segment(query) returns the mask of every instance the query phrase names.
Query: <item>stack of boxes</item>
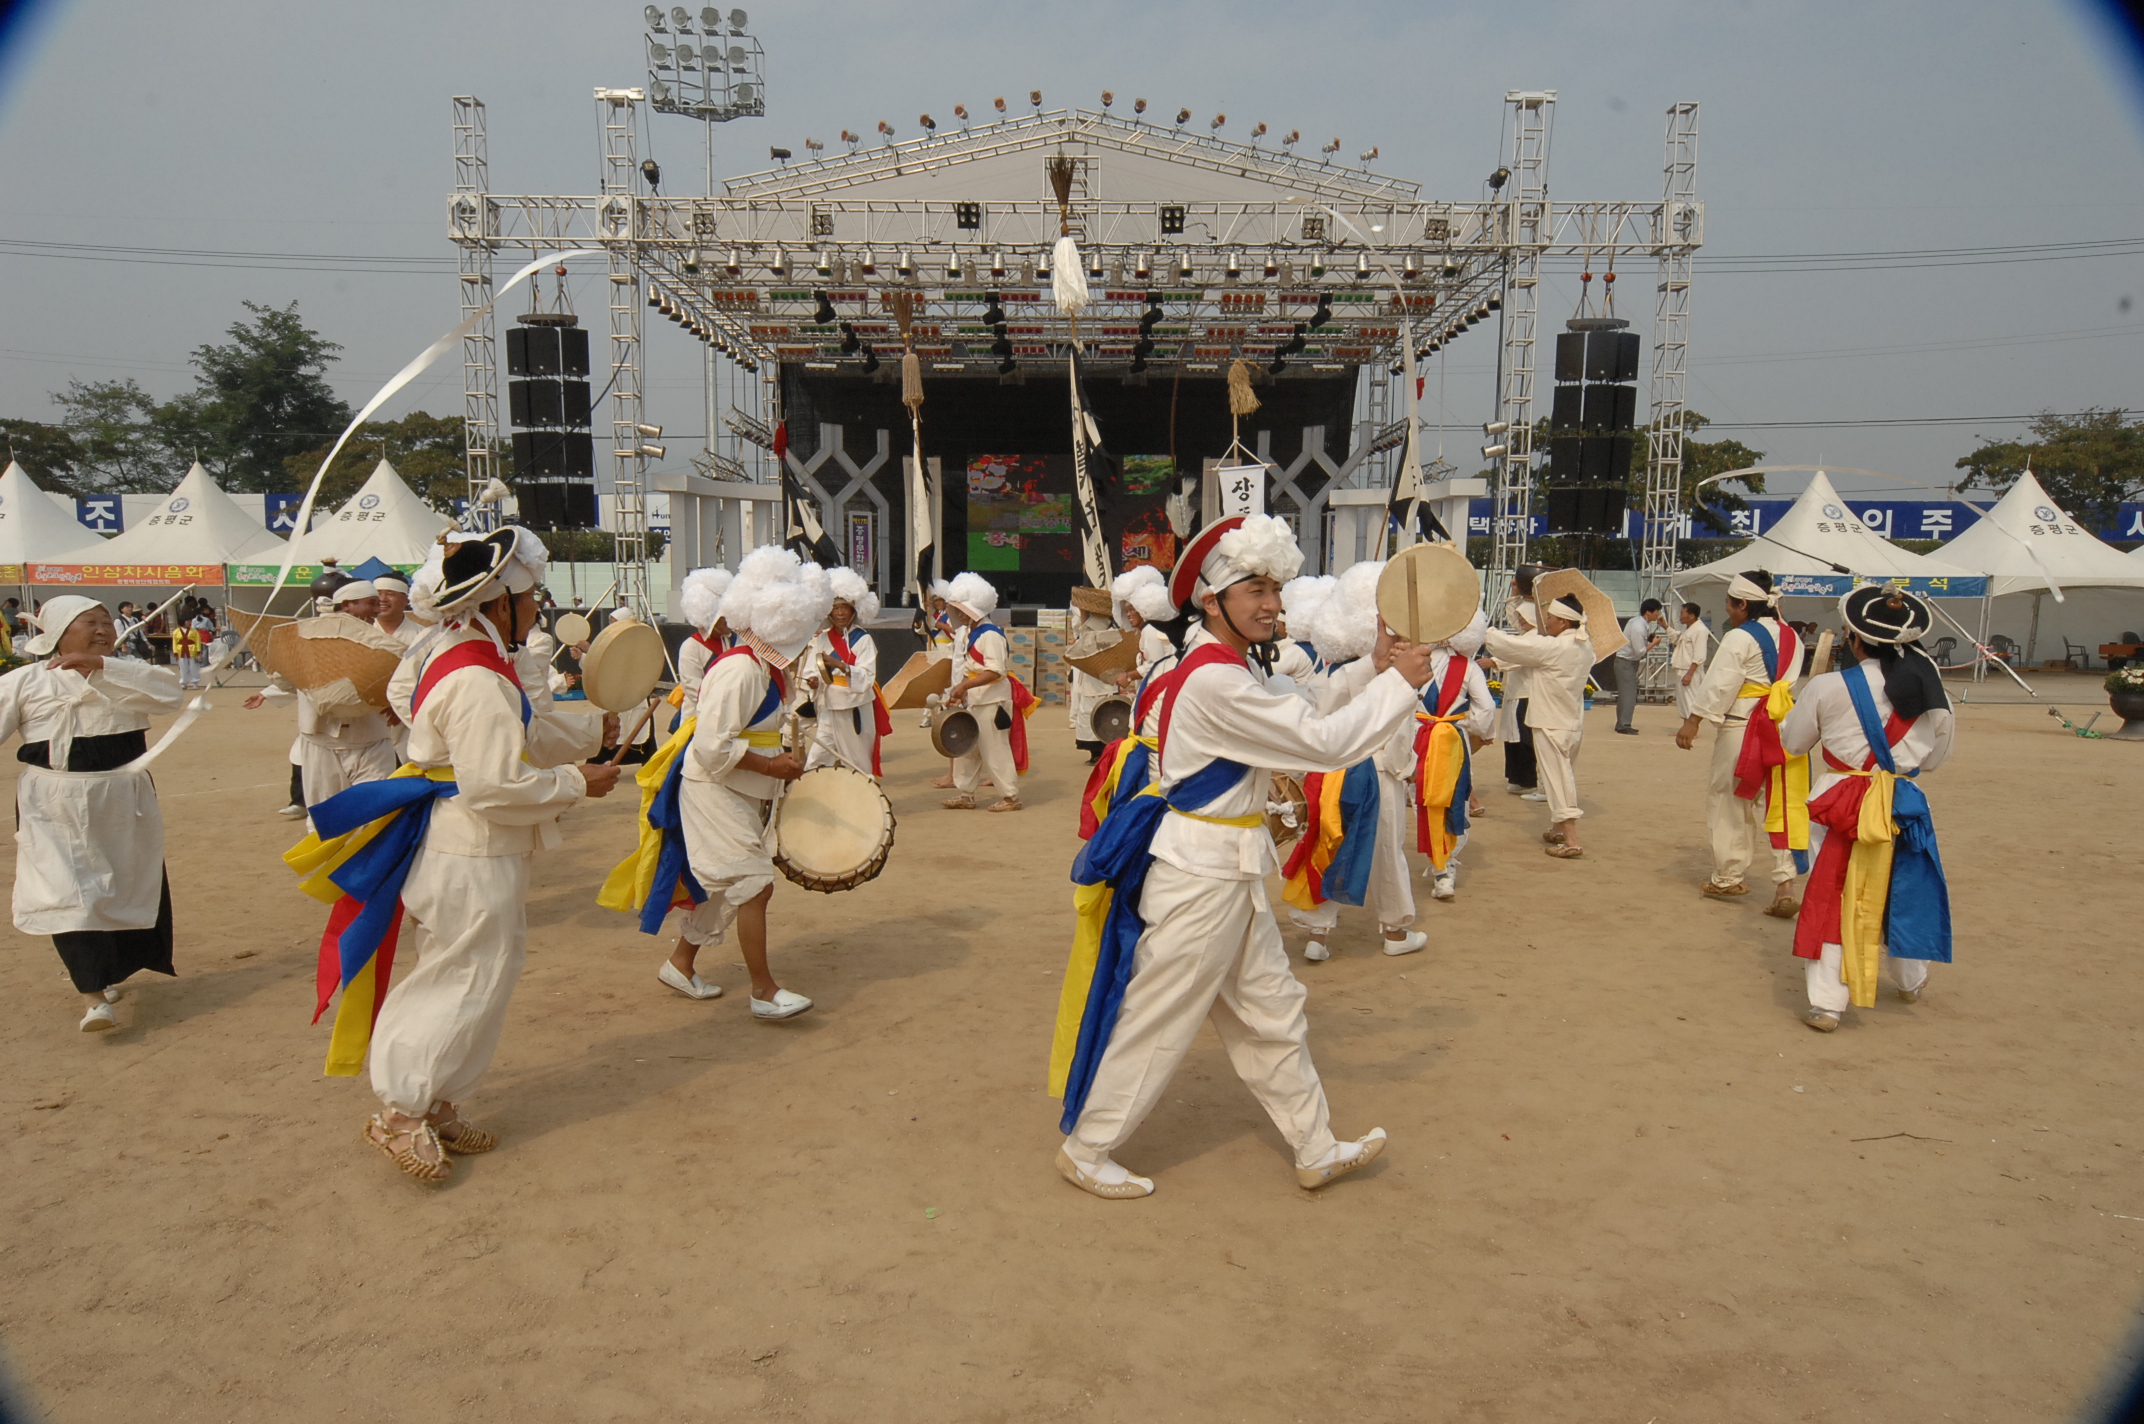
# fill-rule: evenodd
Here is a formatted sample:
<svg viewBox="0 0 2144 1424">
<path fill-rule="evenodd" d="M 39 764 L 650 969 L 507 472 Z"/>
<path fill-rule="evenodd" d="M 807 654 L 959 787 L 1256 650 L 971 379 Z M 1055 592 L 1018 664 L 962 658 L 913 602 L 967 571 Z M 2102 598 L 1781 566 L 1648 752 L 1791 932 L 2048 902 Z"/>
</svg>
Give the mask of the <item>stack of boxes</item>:
<svg viewBox="0 0 2144 1424">
<path fill-rule="evenodd" d="M 1064 610 L 1038 610 L 1036 627 L 1014 627 L 1007 630 L 1012 671 L 1042 702 L 1063 704 L 1069 701 L 1069 670 L 1063 661 L 1066 649 L 1068 616 Z"/>
</svg>

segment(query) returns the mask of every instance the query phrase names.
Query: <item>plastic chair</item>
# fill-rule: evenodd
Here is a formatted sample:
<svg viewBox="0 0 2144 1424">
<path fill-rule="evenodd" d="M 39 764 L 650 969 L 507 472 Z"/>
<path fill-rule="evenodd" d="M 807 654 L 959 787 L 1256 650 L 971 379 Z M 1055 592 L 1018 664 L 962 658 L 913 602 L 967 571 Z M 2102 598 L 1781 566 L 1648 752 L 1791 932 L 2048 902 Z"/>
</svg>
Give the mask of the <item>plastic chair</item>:
<svg viewBox="0 0 2144 1424">
<path fill-rule="evenodd" d="M 1936 641 L 1932 649 L 1933 660 L 1940 666 L 1948 666 L 1957 648 L 1957 638 L 1947 635 Z"/>
<path fill-rule="evenodd" d="M 2018 644 L 2005 635 L 1997 634 L 1990 637 L 1988 645 L 1993 652 L 2006 663 L 2014 667 L 2017 665 L 2022 651 Z"/>
<path fill-rule="evenodd" d="M 2090 666 L 2090 656 L 2086 647 L 2069 641 L 2065 636 L 2064 642 L 2066 667 L 2072 671 L 2087 671 Z"/>
</svg>

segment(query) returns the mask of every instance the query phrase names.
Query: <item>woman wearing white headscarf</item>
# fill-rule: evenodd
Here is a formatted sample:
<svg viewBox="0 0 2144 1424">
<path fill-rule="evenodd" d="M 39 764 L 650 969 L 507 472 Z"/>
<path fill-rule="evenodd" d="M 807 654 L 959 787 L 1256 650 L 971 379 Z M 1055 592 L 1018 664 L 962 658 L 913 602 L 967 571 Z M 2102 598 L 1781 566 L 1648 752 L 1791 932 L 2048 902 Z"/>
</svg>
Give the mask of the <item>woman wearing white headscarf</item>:
<svg viewBox="0 0 2144 1424">
<path fill-rule="evenodd" d="M 86 1009 L 80 1028 L 89 1033 L 115 1027 L 116 986 L 141 969 L 173 975 L 171 910 L 159 803 L 148 771 L 125 769 L 145 752 L 149 713 L 176 709 L 181 699 L 179 677 L 169 669 L 116 657 L 117 630 L 109 612 L 96 600 L 69 594 L 48 600 L 38 616 L 41 631 L 22 646 L 38 660 L 0 676 L 0 738 L 19 732 L 18 847 L 13 907 L 15 927 L 27 934 L 51 936 Z"/>
</svg>

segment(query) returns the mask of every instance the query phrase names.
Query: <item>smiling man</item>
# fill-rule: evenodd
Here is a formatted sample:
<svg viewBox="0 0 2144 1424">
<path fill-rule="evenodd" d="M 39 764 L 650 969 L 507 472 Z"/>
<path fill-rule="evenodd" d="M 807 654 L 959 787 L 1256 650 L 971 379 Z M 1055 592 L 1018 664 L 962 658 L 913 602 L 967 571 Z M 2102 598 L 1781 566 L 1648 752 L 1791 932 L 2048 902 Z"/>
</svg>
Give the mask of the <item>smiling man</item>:
<svg viewBox="0 0 2144 1424">
<path fill-rule="evenodd" d="M 1192 542 L 1177 567 L 1170 591 L 1177 602 L 1204 611 L 1177 667 L 1160 679 L 1156 794 L 1133 797 L 1109 816 L 1074 866 L 1081 920 L 1061 999 L 1051 1085 L 1065 1100 L 1058 1170 L 1070 1183 L 1107 1200 L 1146 1197 L 1154 1183 L 1126 1172 L 1110 1155 L 1135 1133 L 1167 1087 L 1203 1021 L 1210 1017 L 1236 1070 L 1291 1146 L 1299 1185 L 1315 1189 L 1374 1160 L 1386 1144 L 1383 1129 L 1344 1144 L 1332 1132 L 1324 1089 L 1307 1051 L 1306 991 L 1292 973 L 1263 884 L 1277 861 L 1263 815 L 1272 772 L 1336 772 L 1369 756 L 1411 718 L 1429 671 L 1429 647 L 1400 644 L 1381 628 L 1373 656 L 1380 670 L 1343 710 L 1322 718 L 1302 697 L 1265 685 L 1281 609 L 1281 586 L 1299 571 L 1303 556 L 1283 520 L 1258 515 L 1221 520 Z"/>
</svg>

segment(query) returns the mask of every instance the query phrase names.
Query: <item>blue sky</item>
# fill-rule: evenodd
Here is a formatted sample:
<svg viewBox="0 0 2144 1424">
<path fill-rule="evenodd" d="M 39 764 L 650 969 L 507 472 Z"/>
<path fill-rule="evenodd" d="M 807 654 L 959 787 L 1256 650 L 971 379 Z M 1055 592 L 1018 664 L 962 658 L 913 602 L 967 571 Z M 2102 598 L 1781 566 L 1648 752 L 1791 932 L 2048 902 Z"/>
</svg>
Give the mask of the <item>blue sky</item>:
<svg viewBox="0 0 2144 1424">
<path fill-rule="evenodd" d="M 1381 151 L 1379 169 L 1420 181 L 1427 196 L 1472 197 L 1499 159 L 1500 96 L 1512 86 L 1559 91 L 1550 191 L 1559 198 L 1652 198 L 1659 193 L 1662 110 L 1679 98 L 1703 103 L 1699 192 L 1708 204 L 1708 253 L 1717 257 L 2081 242 L 2135 235 L 2144 212 L 2144 166 L 2132 56 L 2114 29 L 2079 4 L 1624 0 L 1620 3 L 1390 4 L 874 4 L 795 1 L 749 7 L 769 53 L 768 117 L 718 131 L 720 172 L 764 167 L 766 148 L 888 122 L 913 135 L 916 114 L 1041 87 L 1048 104 L 1094 106 L 1100 90 L 1303 132 Z M 493 186 L 503 192 L 591 192 L 597 184 L 593 85 L 641 83 L 639 4 L 382 0 L 334 7 L 227 0 L 213 6 L 52 3 L 17 33 L 0 80 L 0 238 L 119 246 L 445 257 L 444 196 L 451 186 L 449 96 L 470 91 L 489 104 Z M 1842 421 L 2144 405 L 2144 256 L 1820 272 L 1699 270 L 1692 335 L 1690 402 L 1719 421 Z M 133 376 L 161 396 L 190 385 L 186 354 L 238 316 L 240 300 L 290 301 L 347 351 L 333 379 L 353 405 L 457 318 L 452 276 L 371 271 L 256 271 L 41 258 L 0 254 L 0 412 L 38 418 L 68 377 Z M 1735 430 L 1779 462 L 1827 461 L 1938 481 L 1988 426 Z M 700 430 L 696 348 L 667 328 L 651 335 L 649 391 L 655 418 L 688 438 Z M 1453 420 L 1480 420 L 1492 406 L 1490 327 L 1455 345 L 1443 378 Z M 697 125 L 656 118 L 655 153 L 675 175 L 700 168 Z M 458 371 L 445 362 L 389 410 L 458 408 Z M 1577 298 L 1573 278 L 1544 288 L 1543 317 L 1559 322 Z"/>
</svg>

